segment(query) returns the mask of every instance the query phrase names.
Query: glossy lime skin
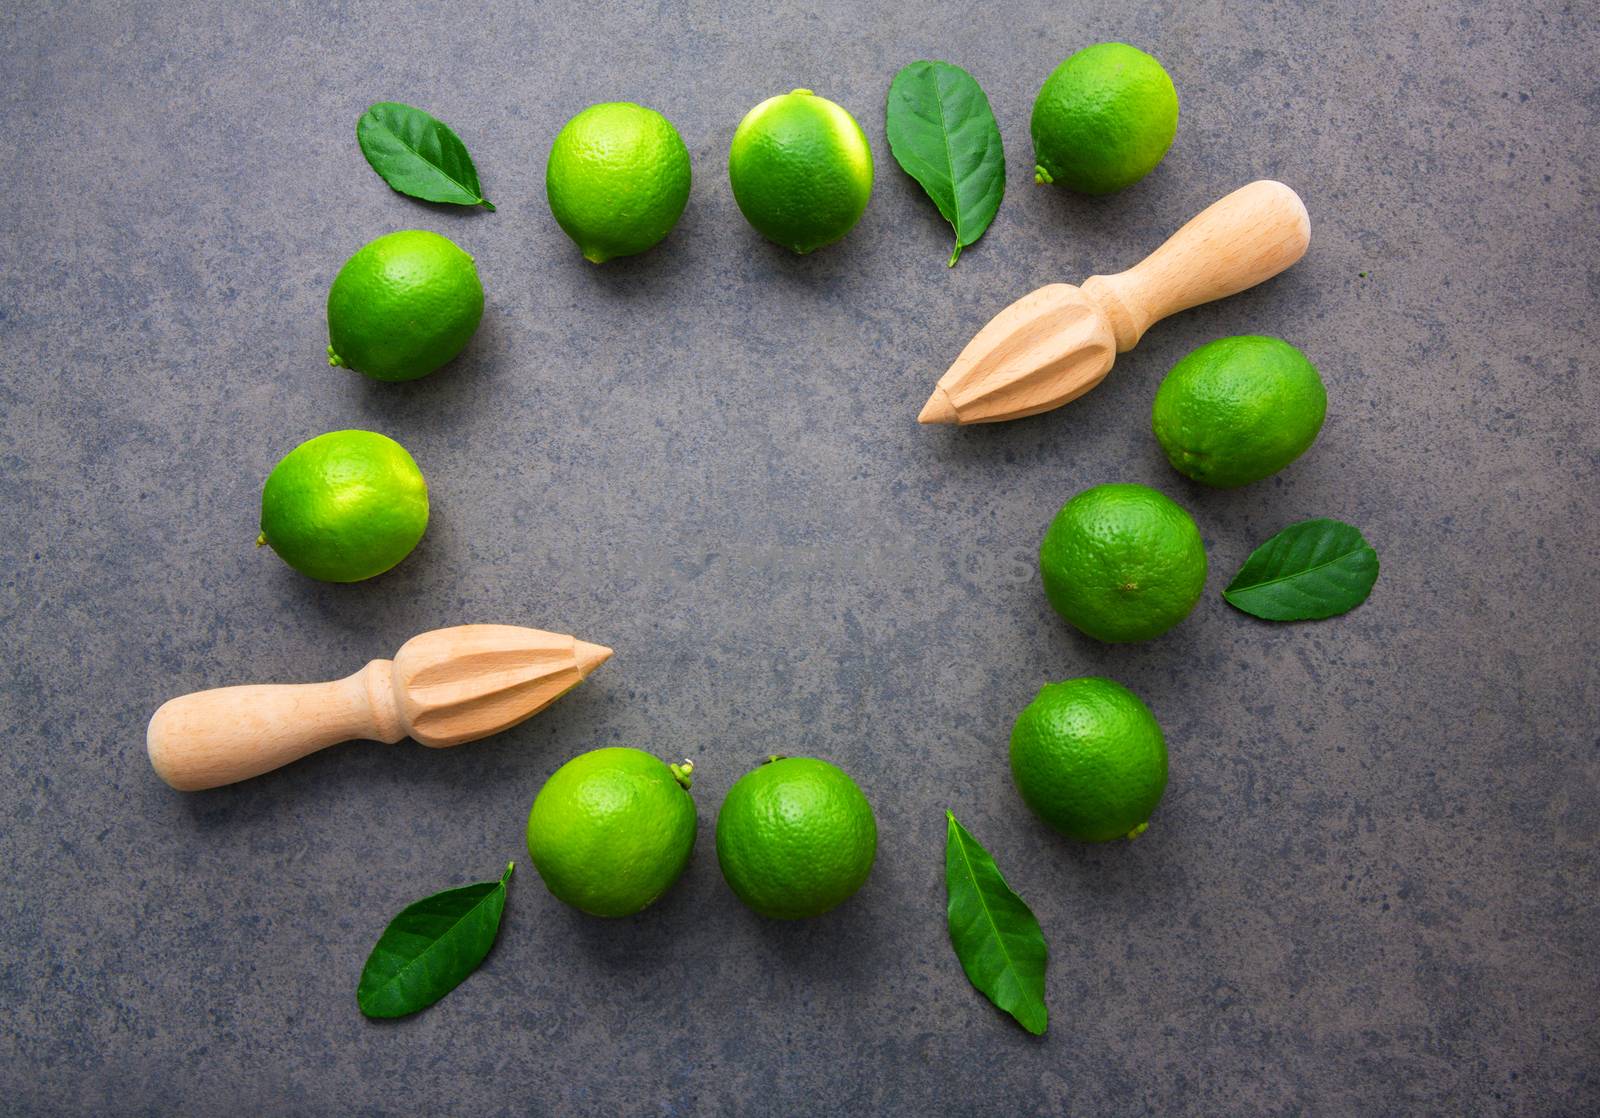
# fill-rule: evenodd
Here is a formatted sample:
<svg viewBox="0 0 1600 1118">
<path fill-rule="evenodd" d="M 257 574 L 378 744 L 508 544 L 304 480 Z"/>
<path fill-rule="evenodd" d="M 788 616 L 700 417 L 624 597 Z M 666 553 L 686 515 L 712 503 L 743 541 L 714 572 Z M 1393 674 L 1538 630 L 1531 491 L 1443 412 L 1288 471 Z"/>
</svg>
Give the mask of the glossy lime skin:
<svg viewBox="0 0 1600 1118">
<path fill-rule="evenodd" d="M 632 102 L 594 104 L 570 119 L 555 138 L 546 166 L 546 195 L 556 221 L 591 263 L 644 252 L 665 238 L 679 220 L 691 191 L 690 153 L 675 127 L 659 112 Z"/>
<path fill-rule="evenodd" d="M 749 223 L 767 238 L 802 255 L 842 238 L 856 225 L 870 201 L 874 172 L 872 155 L 866 134 L 844 108 L 807 90 L 801 89 L 763 101 L 743 117 L 730 145 L 729 176 L 736 202 Z"/>
<path fill-rule="evenodd" d="M 1236 487 L 1271 476 L 1298 458 L 1314 443 L 1326 416 L 1327 392 L 1317 369 L 1298 348 L 1277 338 L 1247 335 L 1218 339 L 1193 351 L 1178 362 L 1162 382 L 1152 405 L 1152 428 L 1172 466 L 1194 480 L 1217 488 Z"/>
<path fill-rule="evenodd" d="M 737 896 L 756 913 L 774 919 L 800 919 L 820 915 L 843 903 L 865 883 L 874 863 L 878 834 L 871 806 L 855 782 L 837 766 L 814 758 L 778 758 L 746 774 L 730 789 L 719 813 L 716 832 L 718 859 L 725 878 Z"/>
<path fill-rule="evenodd" d="M 380 381 L 407 381 L 430 374 L 457 356 L 472 338 L 484 310 L 484 293 L 473 258 L 444 236 L 424 230 L 407 230 L 380 236 L 356 252 L 341 269 L 330 290 L 327 303 L 330 365 L 349 367 Z"/>
<path fill-rule="evenodd" d="M 1129 45 L 1114 42 L 1094 45 L 1069 56 L 1051 73 L 1038 93 L 1031 116 L 1037 179 L 1091 195 L 1114 192 L 1141 180 L 1160 163 L 1175 137 L 1179 110 L 1178 96 L 1169 75 L 1155 58 Z"/>
<path fill-rule="evenodd" d="M 1061 834 L 1083 842 L 1103 842 L 1141 834 L 1162 796 L 1168 779 L 1168 754 L 1161 729 L 1147 706 L 1127 688 L 1107 678 L 1086 677 L 1045 685 L 1015 721 L 1010 741 L 1010 762 L 1015 783 L 1027 806 Z"/>
<path fill-rule="evenodd" d="M 300 444 L 279 462 L 264 483 L 259 538 L 295 569 L 313 578 L 336 582 L 358 582 L 390 570 L 410 553 L 423 536 L 430 516 L 427 486 L 414 458 L 398 443 L 381 434 L 357 429 L 327 433 Z"/>
<path fill-rule="evenodd" d="M 1040 570 L 1048 599 L 1059 615 L 1090 636 L 1106 642 L 1136 641 L 1160 635 L 1187 617 L 1199 600 L 1208 570 L 1203 540 L 1193 520 L 1180 506 L 1155 490 L 1136 484 L 1109 484 L 1086 489 L 1067 502 L 1052 521 L 1040 546 Z"/>
<path fill-rule="evenodd" d="M 539 791 L 528 817 L 527 840 L 530 857 L 552 895 L 590 915 L 616 918 L 637 913 L 657 899 L 680 878 L 690 858 L 696 835 L 696 809 L 690 793 L 666 763 L 639 749 L 610 747 L 581 754 L 560 767 Z"/>
</svg>

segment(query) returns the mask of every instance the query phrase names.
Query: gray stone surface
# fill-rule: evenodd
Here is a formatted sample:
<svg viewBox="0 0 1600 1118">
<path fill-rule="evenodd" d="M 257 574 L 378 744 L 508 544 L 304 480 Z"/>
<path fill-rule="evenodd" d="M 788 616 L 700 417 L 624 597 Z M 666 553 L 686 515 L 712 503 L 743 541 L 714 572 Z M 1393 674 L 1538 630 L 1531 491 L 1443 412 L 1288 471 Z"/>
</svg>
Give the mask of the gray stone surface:
<svg viewBox="0 0 1600 1118">
<path fill-rule="evenodd" d="M 21 0 L 0 16 L 0 607 L 9 641 L 0 683 L 0 1110 L 16 1114 L 1593 1114 L 1600 1110 L 1598 496 L 1596 31 L 1585 4 L 1089 5 L 627 3 L 51 5 Z M 185 797 L 160 784 L 143 756 L 145 720 L 171 694 L 233 682 L 332 678 L 393 650 L 412 632 L 471 619 L 534 623 L 615 645 L 617 658 L 558 706 L 509 735 L 453 751 L 352 744 L 244 786 Z M 543 778 L 571 754 L 613 742 L 697 760 L 700 845 L 682 884 L 642 917 L 607 923 L 564 909 L 523 864 L 493 956 L 456 994 L 413 1020 L 375 1025 L 355 1012 L 355 977 L 384 921 L 408 901 L 522 859 L 524 815 Z M 1209 200 L 1261 175 L 1294 184 L 1314 216 L 1311 255 L 1275 283 L 1158 326 L 1094 394 L 1048 417 L 975 430 L 921 429 L 912 420 L 936 376 L 985 318 L 1034 285 L 1127 267 Z M 736 776 L 776 749 L 832 757 L 860 779 L 879 812 L 881 857 L 866 890 L 828 919 L 779 926 L 745 912 L 720 880 L 711 840 L 717 805 Z M 1190 621 L 1154 643 L 1100 647 L 1056 620 L 1036 583 L 1034 548 L 1054 510 L 1079 488 L 1112 479 L 1152 483 L 1194 511 L 1211 551 L 1207 596 Z M 1019 802 L 1003 759 L 1011 719 L 1045 680 L 1111 674 L 1146 697 L 1169 733 L 1173 781 L 1147 837 L 1085 849 L 1054 838 Z M 1205 492 L 1170 472 L 1147 428 L 1151 393 L 1170 364 L 1204 340 L 1247 331 L 1285 336 L 1320 364 L 1332 405 L 1316 448 L 1278 477 L 1239 492 Z M 316 585 L 252 546 L 263 476 L 299 440 L 346 425 L 384 430 L 411 448 L 431 483 L 436 517 L 419 551 L 388 576 L 357 586 Z M 490 301 L 479 336 L 454 367 L 413 385 L 379 385 L 323 364 L 325 290 L 346 255 L 382 231 L 439 229 L 477 255 Z M 680 227 L 657 252 L 594 269 L 557 230 L 542 199 L 542 161 L 558 125 L 588 102 L 637 98 L 674 119 L 693 153 L 696 185 Z M 854 235 L 806 259 L 764 244 L 740 219 L 725 181 L 726 144 L 745 108 L 804 84 L 855 111 L 875 147 L 877 193 Z M 1038 83 L 1072 49 L 1118 37 L 1162 57 L 1184 99 L 1177 145 L 1153 177 L 1109 200 L 1033 187 L 1026 118 Z M 989 235 L 947 271 L 948 229 L 887 153 L 881 104 L 895 68 L 929 55 L 964 63 L 987 88 L 1004 131 L 1012 189 Z M 945 941 L 941 865 L 946 806 L 990 846 L 1051 937 L 1051 1034 L 1030 1039 L 968 987 Z M 1252 546 L 1286 523 L 1319 514 L 1356 522 L 1381 551 L 1384 572 L 1368 605 L 1326 624 L 1269 627 L 1232 612 L 1218 593 Z M 389 192 L 361 160 L 352 126 L 370 100 L 422 104 L 456 126 L 476 156 L 497 214 L 424 206 Z"/>
</svg>

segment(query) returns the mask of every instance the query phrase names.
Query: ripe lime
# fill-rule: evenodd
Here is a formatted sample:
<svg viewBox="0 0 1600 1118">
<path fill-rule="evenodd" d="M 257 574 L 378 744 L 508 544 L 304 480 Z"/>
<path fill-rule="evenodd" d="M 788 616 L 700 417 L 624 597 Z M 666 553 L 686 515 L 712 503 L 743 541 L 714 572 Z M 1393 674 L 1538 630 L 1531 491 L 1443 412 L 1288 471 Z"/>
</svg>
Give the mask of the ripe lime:
<svg viewBox="0 0 1600 1118">
<path fill-rule="evenodd" d="M 591 915 L 618 917 L 638 913 L 662 895 L 680 877 L 690 857 L 696 834 L 696 809 L 689 791 L 692 764 L 670 765 L 643 751 L 629 748 L 602 748 L 577 756 L 558 768 L 539 791 L 528 818 L 527 839 L 530 857 L 550 892 L 561 900 Z"/>
<path fill-rule="evenodd" d="M 386 572 L 410 553 L 425 532 L 429 515 L 428 489 L 416 463 L 400 444 L 381 434 L 357 429 L 326 433 L 300 444 L 278 463 L 264 484 L 258 545 L 267 544 L 293 568 L 312 577 L 333 582 L 355 582 Z"/>
<path fill-rule="evenodd" d="M 1219 339 L 1198 348 L 1179 361 L 1162 382 L 1153 402 L 1152 427 L 1172 466 L 1190 478 L 1214 487 L 1235 487 L 1271 476 L 1301 455 L 1316 439 L 1326 414 L 1326 391 L 1317 369 L 1296 347 L 1273 337 L 1239 336 Z"/>
<path fill-rule="evenodd" d="M 1069 838 L 1087 842 L 1102 842 L 1142 834 L 1165 789 L 1169 765 L 1162 731 L 1146 705 L 1128 689 L 1106 678 L 1086 677 L 1045 685 L 1018 717 L 1010 739 L 1010 760 L 1014 780 L 1026 804 L 1053 828 Z"/>
<path fill-rule="evenodd" d="M 875 859 L 877 832 L 871 805 L 854 781 L 837 766 L 813 758 L 775 758 L 740 778 L 729 791 L 719 812 L 716 831 L 717 854 L 725 879 L 741 900 L 758 914 L 775 919 L 797 919 L 820 915 L 845 901 L 865 883 Z"/>
<path fill-rule="evenodd" d="M 1048 76 L 1035 101 L 1031 121 L 1036 163 L 1036 180 L 1091 194 L 1110 193 L 1139 181 L 1159 164 L 1175 137 L 1179 108 L 1178 98 L 1170 77 L 1155 58 L 1129 45 L 1113 42 L 1090 46 L 1068 57 Z"/>
<path fill-rule="evenodd" d="M 690 155 L 676 128 L 661 114 L 644 106 L 626 102 L 594 104 L 573 117 L 560 131 L 552 146 L 546 168 L 546 194 L 556 222 L 579 247 L 585 259 L 598 264 L 612 258 L 642 253 L 664 239 L 683 213 L 691 187 Z"/>
<path fill-rule="evenodd" d="M 1107 642 L 1133 641 L 1158 636 L 1185 618 L 1199 600 L 1208 571 L 1203 539 L 1191 518 L 1181 507 L 1156 490 L 1137 484 L 1106 484 L 1082 491 L 1066 503 L 1052 521 L 1040 547 L 1040 567 L 1047 596 L 1058 613 L 1088 635 Z"/>
<path fill-rule="evenodd" d="M 442 235 L 422 230 L 406 230 L 378 237 L 356 252 L 343 266 L 334 281 L 327 300 L 329 365 L 349 367 L 381 381 L 406 381 L 426 376 L 454 358 L 472 338 L 482 315 L 485 297 L 472 257 Z"/>
<path fill-rule="evenodd" d="M 803 88 L 764 100 L 747 113 L 734 134 L 729 153 L 729 175 L 736 202 L 750 224 L 769 239 L 803 254 L 844 237 L 858 221 L 870 200 L 873 178 L 873 160 L 867 137 L 853 117 L 840 106 Z"/>
</svg>

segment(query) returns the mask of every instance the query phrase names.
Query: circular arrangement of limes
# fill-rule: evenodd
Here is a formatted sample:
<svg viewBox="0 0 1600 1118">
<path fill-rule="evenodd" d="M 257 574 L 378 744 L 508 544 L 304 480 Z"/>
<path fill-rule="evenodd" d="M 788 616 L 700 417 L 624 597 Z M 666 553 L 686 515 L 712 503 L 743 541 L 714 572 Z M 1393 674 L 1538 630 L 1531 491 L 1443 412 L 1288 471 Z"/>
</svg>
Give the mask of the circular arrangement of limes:
<svg viewBox="0 0 1600 1118">
<path fill-rule="evenodd" d="M 620 917 L 647 907 L 678 879 L 691 856 L 697 826 L 688 763 L 672 766 L 638 749 L 605 748 L 574 757 L 543 784 L 527 821 L 529 855 L 552 894 L 587 913 Z M 1066 502 L 1044 536 L 1038 560 L 1047 600 L 1062 617 L 1090 637 L 1109 642 L 1149 639 L 1180 623 L 1197 604 L 1208 572 L 1205 548 L 1192 517 L 1168 497 L 1144 485 L 1112 484 L 1089 488 Z M 757 914 L 788 919 L 820 915 L 848 899 L 868 879 L 877 848 L 876 822 L 865 794 L 844 771 L 818 758 L 772 758 L 734 783 L 716 820 L 716 856 L 731 889 Z M 1109 679 L 1086 678 L 1047 685 L 1016 719 L 1009 760 L 1020 796 L 1044 821 L 1072 839 L 1093 843 L 1135 836 L 1145 829 L 1167 783 L 1167 747 L 1154 715 L 1135 694 Z M 276 465 L 263 490 L 260 541 L 310 577 L 345 583 L 372 577 L 398 564 L 418 543 L 428 522 L 428 489 L 416 464 L 400 444 L 375 432 L 339 430 L 305 441 Z M 1155 395 L 1151 427 L 1174 468 L 1205 485 L 1232 486 L 1263 479 L 1309 448 L 1321 426 L 1327 399 L 1315 367 L 1286 341 L 1251 336 L 1215 341 L 1178 362 Z M 472 257 L 439 233 L 408 229 L 376 238 L 343 265 L 328 294 L 329 362 L 386 382 L 426 377 L 462 353 L 484 312 L 484 291 Z M 871 199 L 874 159 L 866 135 L 848 110 L 799 88 L 758 103 L 741 121 L 730 143 L 727 174 L 738 209 L 761 235 L 802 255 L 839 240 L 856 225 Z M 593 264 L 646 251 L 667 237 L 689 201 L 690 151 L 670 121 L 646 106 L 615 101 L 591 106 L 568 121 L 551 144 L 545 188 L 554 220 Z M 1178 95 L 1160 62 L 1133 47 L 1110 42 L 1081 50 L 1057 66 L 1039 92 L 1031 120 L 1038 180 L 1094 194 L 1123 188 L 1146 176 L 1164 158 L 1177 129 Z"/>
</svg>

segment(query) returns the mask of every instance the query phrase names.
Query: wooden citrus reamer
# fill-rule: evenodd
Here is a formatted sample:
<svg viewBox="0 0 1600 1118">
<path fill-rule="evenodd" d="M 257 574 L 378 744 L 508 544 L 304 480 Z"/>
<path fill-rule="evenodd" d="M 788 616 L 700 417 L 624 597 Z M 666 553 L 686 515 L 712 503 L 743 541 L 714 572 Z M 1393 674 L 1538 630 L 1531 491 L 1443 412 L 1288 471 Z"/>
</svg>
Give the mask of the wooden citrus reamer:
<svg viewBox="0 0 1600 1118">
<path fill-rule="evenodd" d="M 1039 288 L 1007 307 L 972 339 L 941 379 L 918 418 L 924 424 L 996 422 L 1036 414 L 1060 406 L 1090 390 L 1110 371 L 1116 354 L 1132 349 L 1152 324 L 1176 312 L 1242 291 L 1280 273 L 1304 256 L 1310 239 L 1309 217 L 1300 196 L 1283 183 L 1261 179 L 1231 193 L 1198 214 L 1137 266 L 1115 275 L 1090 277 L 1079 286 L 1054 284 Z"/>
<path fill-rule="evenodd" d="M 174 789 L 189 791 L 211 788 L 259 775 L 338 742 L 359 738 L 393 744 L 408 736 L 427 746 L 441 748 L 473 741 L 512 727 L 552 703 L 612 655 L 611 649 L 565 635 L 510 625 L 477 624 L 434 630 L 411 638 L 391 660 L 375 659 L 349 677 L 328 683 L 232 686 L 194 693 L 167 701 L 152 717 L 147 734 L 148 755 L 157 773 Z"/>
</svg>

